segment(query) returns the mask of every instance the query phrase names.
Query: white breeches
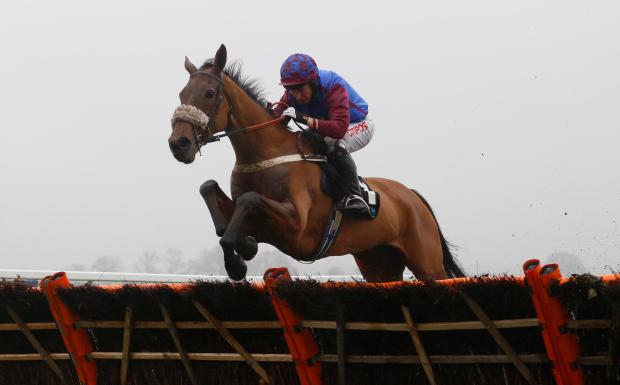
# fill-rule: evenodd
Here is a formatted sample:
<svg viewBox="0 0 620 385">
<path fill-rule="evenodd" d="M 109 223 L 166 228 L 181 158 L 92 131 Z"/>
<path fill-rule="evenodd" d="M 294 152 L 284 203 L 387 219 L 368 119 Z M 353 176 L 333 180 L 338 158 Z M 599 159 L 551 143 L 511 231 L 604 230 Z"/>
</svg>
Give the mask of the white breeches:
<svg viewBox="0 0 620 385">
<path fill-rule="evenodd" d="M 367 116 L 366 119 L 360 122 L 350 124 L 343 138 L 337 139 L 329 137 L 325 137 L 325 141 L 328 145 L 328 152 L 332 152 L 337 146 L 345 149 L 350 153 L 357 151 L 366 146 L 371 140 L 374 134 L 375 129 L 375 125 L 373 120 Z"/>
</svg>

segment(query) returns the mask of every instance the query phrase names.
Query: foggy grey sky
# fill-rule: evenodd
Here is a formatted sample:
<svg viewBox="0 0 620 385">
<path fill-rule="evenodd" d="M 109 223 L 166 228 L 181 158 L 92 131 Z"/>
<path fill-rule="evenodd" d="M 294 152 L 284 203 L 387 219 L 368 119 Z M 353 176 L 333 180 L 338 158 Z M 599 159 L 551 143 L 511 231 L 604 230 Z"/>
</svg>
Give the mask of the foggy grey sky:
<svg viewBox="0 0 620 385">
<path fill-rule="evenodd" d="M 620 260 L 620 75 L 620 1 L 511 1 L 431 1 L 347 3 L 316 1 L 299 6 L 292 2 L 85 2 L 3 1 L 0 5 L 0 105 L 2 133 L 0 149 L 0 268 L 60 269 L 105 255 L 121 257 L 129 264 L 144 251 L 177 247 L 189 259 L 218 241 L 207 209 L 197 190 L 206 179 L 216 179 L 226 191 L 234 157 L 228 141 L 209 145 L 193 165 L 178 164 L 168 150 L 169 120 L 188 75 L 182 66 L 185 54 L 197 65 L 214 54 L 221 42 L 227 44 L 229 59 L 241 59 L 247 74 L 261 80 L 272 100 L 279 98 L 278 73 L 281 62 L 292 52 L 310 53 L 321 67 L 339 72 L 367 99 L 378 129 L 370 145 L 354 155 L 361 175 L 394 178 L 421 192 L 429 201 L 447 238 L 459 247 L 458 258 L 468 272 L 517 273 L 525 259 L 563 252 L 577 254 L 591 271 L 601 273 L 606 264 L 617 268 Z M 351 267 L 350 256 L 331 260 Z"/>
</svg>

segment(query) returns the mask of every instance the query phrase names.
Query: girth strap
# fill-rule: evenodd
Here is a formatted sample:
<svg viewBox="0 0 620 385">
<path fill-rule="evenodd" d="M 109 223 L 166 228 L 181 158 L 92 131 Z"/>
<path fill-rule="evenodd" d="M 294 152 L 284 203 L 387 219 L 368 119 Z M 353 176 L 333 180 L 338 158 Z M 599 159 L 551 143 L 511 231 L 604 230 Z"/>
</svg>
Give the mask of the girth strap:
<svg viewBox="0 0 620 385">
<path fill-rule="evenodd" d="M 330 248 L 335 241 L 339 232 L 342 216 L 342 212 L 334 205 L 323 236 L 322 240 L 319 245 L 315 252 L 311 258 L 312 261 L 314 261 L 325 257 Z"/>
<path fill-rule="evenodd" d="M 264 160 L 259 162 L 247 164 L 236 164 L 232 172 L 245 173 L 250 173 L 259 171 L 276 166 L 281 164 L 300 161 L 327 162 L 326 157 L 321 155 L 292 154 L 290 155 L 286 155 Z"/>
</svg>

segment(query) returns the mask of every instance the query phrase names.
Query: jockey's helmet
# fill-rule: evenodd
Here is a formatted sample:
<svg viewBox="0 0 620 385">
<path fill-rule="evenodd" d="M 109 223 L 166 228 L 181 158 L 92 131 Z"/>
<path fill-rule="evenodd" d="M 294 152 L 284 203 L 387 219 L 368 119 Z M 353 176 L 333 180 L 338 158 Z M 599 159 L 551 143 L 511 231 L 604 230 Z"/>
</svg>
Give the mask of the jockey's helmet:
<svg viewBox="0 0 620 385">
<path fill-rule="evenodd" d="M 316 81 L 319 77 L 317 64 L 312 57 L 306 54 L 297 53 L 290 56 L 285 60 L 280 69 L 281 79 L 280 84 L 284 86 L 291 86 Z"/>
</svg>

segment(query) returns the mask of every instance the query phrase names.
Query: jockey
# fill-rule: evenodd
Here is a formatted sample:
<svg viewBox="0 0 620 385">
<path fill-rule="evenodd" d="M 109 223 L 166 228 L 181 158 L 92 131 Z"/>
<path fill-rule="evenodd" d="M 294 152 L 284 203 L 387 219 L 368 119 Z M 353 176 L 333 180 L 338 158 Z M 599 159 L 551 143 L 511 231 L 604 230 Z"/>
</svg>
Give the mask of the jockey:
<svg viewBox="0 0 620 385">
<path fill-rule="evenodd" d="M 368 104 L 343 78 L 333 71 L 319 69 L 312 58 L 305 54 L 293 54 L 286 59 L 280 68 L 281 80 L 280 84 L 284 86 L 285 91 L 280 101 L 291 107 L 280 104 L 275 108 L 275 116 L 287 116 L 298 122 L 303 123 L 323 136 L 328 148 L 328 159 L 341 176 L 348 193 L 343 200 L 341 210 L 344 215 L 356 218 L 369 218 L 369 207 L 361 196 L 356 166 L 350 154 L 366 146 L 370 141 L 374 133 L 374 122 L 368 118 Z"/>
</svg>

